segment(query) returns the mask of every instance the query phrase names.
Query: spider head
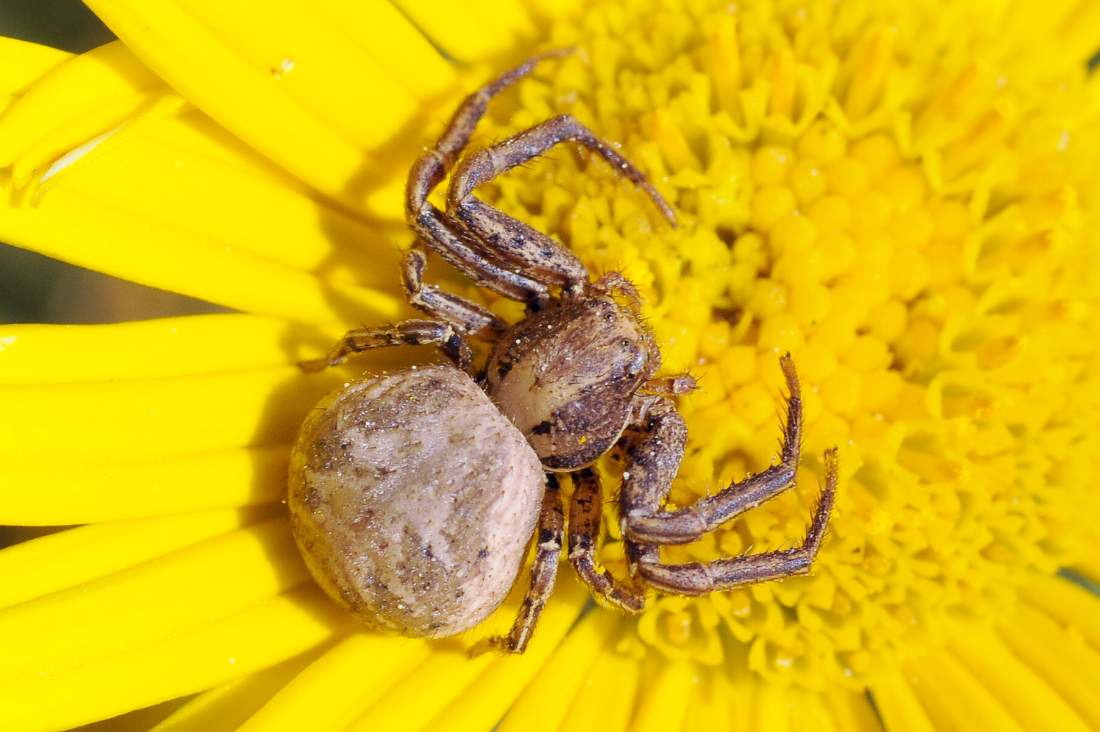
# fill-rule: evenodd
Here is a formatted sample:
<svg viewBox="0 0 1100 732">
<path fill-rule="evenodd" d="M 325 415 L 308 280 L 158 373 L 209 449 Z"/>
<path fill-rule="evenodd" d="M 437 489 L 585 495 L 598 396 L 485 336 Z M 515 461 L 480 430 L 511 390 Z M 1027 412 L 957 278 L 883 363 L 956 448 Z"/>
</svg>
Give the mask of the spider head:
<svg viewBox="0 0 1100 732">
<path fill-rule="evenodd" d="M 633 397 L 643 383 L 659 368 L 660 358 L 652 338 L 632 306 L 619 304 L 609 291 L 593 288 L 592 292 L 561 300 L 519 322 L 498 342 L 488 363 L 487 385 L 490 396 L 526 436 L 548 471 L 570 471 L 591 463 L 610 448 L 620 436 L 629 416 Z"/>
</svg>

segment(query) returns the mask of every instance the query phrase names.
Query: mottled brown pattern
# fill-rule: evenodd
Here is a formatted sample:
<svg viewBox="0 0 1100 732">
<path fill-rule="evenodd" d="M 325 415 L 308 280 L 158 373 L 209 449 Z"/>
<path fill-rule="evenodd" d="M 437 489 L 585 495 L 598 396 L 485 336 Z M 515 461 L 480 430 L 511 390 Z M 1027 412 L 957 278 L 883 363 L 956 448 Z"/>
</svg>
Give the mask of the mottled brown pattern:
<svg viewBox="0 0 1100 732">
<path fill-rule="evenodd" d="M 487 365 L 487 385 L 490 396 L 529 440 L 547 469 L 565 472 L 590 464 L 614 444 L 627 424 L 633 395 L 659 364 L 659 355 L 635 314 L 603 293 L 555 301 L 546 310 L 530 315 L 506 333 L 494 348 Z"/>
<path fill-rule="evenodd" d="M 545 478 L 536 456 L 518 431 L 497 410 L 473 381 L 452 367 L 429 366 L 363 379 L 330 396 L 313 412 L 301 430 L 290 473 L 290 507 L 295 536 L 316 581 L 360 618 L 409 635 L 446 636 L 474 626 L 501 603 L 515 580 L 539 512 Z"/>
<path fill-rule="evenodd" d="M 531 584 L 511 632 L 479 646 L 522 653 L 554 585 L 563 535 L 563 508 L 554 472 L 576 472 L 569 530 L 569 556 L 580 577 L 604 602 L 630 612 L 645 607 L 645 586 L 682 594 L 696 594 L 808 571 L 824 535 L 838 480 L 835 450 L 826 454 L 826 486 L 803 545 L 794 549 L 703 563 L 665 564 L 658 546 L 688 542 L 793 486 L 799 459 L 802 415 L 798 380 L 789 355 L 780 360 L 791 392 L 779 464 L 681 509 L 668 510 L 663 506 L 685 450 L 687 430 L 673 400 L 697 386 L 688 374 L 657 377 L 661 354 L 638 316 L 641 301 L 632 283 L 614 272 L 593 283 L 579 260 L 553 239 L 474 197 L 476 187 L 564 142 L 574 141 L 594 152 L 647 195 L 672 225 L 674 212 L 635 166 L 571 116 L 557 116 L 503 141 L 460 157 L 493 96 L 530 72 L 538 61 L 563 54 L 554 51 L 524 63 L 466 97 L 436 143 L 413 164 L 406 190 L 406 220 L 419 239 L 404 258 L 403 281 L 410 304 L 434 319 L 351 331 L 318 367 L 340 362 L 351 353 L 381 346 L 434 343 L 459 367 L 480 375 L 463 338 L 476 338 L 493 344 L 481 389 L 456 367 L 433 367 L 362 379 L 328 398 L 304 424 L 293 454 L 289 500 L 296 537 L 312 572 L 327 592 L 366 621 L 412 635 L 442 636 L 470 627 L 500 604 L 513 581 L 537 519 L 539 527 Z M 591 463 L 618 444 L 628 457 L 620 499 L 620 517 L 634 588 L 598 568 L 595 559 L 600 528 L 601 488 Z M 512 327 L 481 306 L 422 281 L 429 249 L 481 285 L 527 305 L 525 317 Z M 427 199 L 453 170 L 446 213 Z"/>
</svg>

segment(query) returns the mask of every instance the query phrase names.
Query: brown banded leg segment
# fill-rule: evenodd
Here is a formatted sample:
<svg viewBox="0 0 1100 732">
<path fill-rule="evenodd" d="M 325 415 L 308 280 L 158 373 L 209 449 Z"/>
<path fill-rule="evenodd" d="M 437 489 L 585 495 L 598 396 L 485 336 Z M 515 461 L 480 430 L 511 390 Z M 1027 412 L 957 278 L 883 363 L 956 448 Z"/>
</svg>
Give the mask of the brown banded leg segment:
<svg viewBox="0 0 1100 732">
<path fill-rule="evenodd" d="M 809 573 L 821 545 L 835 498 L 838 472 L 838 464 L 836 447 L 825 452 L 826 483 L 814 512 L 812 521 L 802 545 L 797 548 L 711 561 L 704 563 L 666 564 L 654 559 L 651 553 L 639 562 L 637 570 L 643 580 L 655 588 L 666 592 L 684 595 L 699 595 L 732 588 L 741 585 Z"/>
<path fill-rule="evenodd" d="M 595 558 L 602 518 L 602 494 L 598 473 L 591 467 L 571 474 L 574 488 L 570 505 L 568 528 L 568 557 L 578 576 L 598 598 L 625 612 L 636 613 L 645 608 L 645 593 L 623 585 L 605 570 L 597 568 Z"/>
<path fill-rule="evenodd" d="M 647 193 L 671 224 L 675 224 L 675 216 L 671 208 L 640 171 L 610 146 L 570 115 L 561 115 L 546 121 L 492 146 L 475 151 L 462 159 L 455 170 L 448 196 L 448 214 L 462 219 L 466 226 L 491 247 L 496 257 L 508 262 L 528 277 L 547 284 L 571 287 L 587 282 L 588 272 L 578 259 L 548 236 L 484 203 L 472 195 L 477 187 L 525 162 L 541 155 L 554 146 L 567 141 L 575 141 L 599 155 L 617 171 Z"/>
<path fill-rule="evenodd" d="M 349 355 L 381 347 L 404 345 L 424 345 L 435 344 L 461 369 L 470 374 L 472 367 L 472 355 L 468 345 L 455 327 L 447 323 L 425 320 L 410 320 L 398 324 L 352 330 L 346 333 L 325 358 L 302 362 L 298 365 L 307 372 L 314 372 L 343 363 Z"/>
<path fill-rule="evenodd" d="M 660 561 L 657 546 L 633 539 L 628 533 L 626 517 L 633 515 L 648 516 L 658 514 L 678 471 L 687 441 L 687 428 L 674 403 L 668 398 L 656 396 L 636 396 L 634 406 L 634 413 L 621 443 L 625 451 L 626 470 L 624 474 L 620 494 L 620 520 L 631 574 L 636 576 L 639 563 Z"/>
<path fill-rule="evenodd" d="M 403 283 L 407 298 L 411 305 L 432 317 L 448 322 L 469 336 L 487 341 L 496 341 L 507 328 L 507 324 L 482 306 L 429 284 L 423 284 L 423 273 L 428 256 L 418 245 L 407 252 L 403 260 Z"/>
<path fill-rule="evenodd" d="M 564 520 L 559 481 L 553 474 L 547 474 L 547 485 L 539 518 L 536 553 L 531 569 L 531 583 L 516 619 L 508 635 L 488 638 L 480 642 L 470 649 L 470 655 L 474 656 L 493 648 L 512 653 L 523 653 L 529 642 L 541 613 L 552 592 L 555 582 L 562 545 Z"/>
<path fill-rule="evenodd" d="M 427 200 L 432 190 L 443 180 L 465 146 L 493 96 L 528 74 L 540 61 L 561 56 L 570 51 L 560 50 L 533 57 L 468 96 L 455 112 L 439 140 L 417 160 L 411 169 L 406 188 L 406 217 L 409 224 L 433 251 L 478 283 L 506 297 L 538 306 L 549 298 L 545 285 L 483 260 L 477 252 L 478 244 L 460 223 L 446 216 Z"/>
<path fill-rule="evenodd" d="M 798 463 L 801 443 L 802 409 L 799 383 L 790 354 L 782 356 L 781 364 L 790 394 L 787 401 L 787 414 L 779 463 L 740 482 L 735 482 L 719 492 L 676 511 L 661 511 L 653 505 L 653 495 L 667 493 L 668 487 L 644 485 L 634 481 L 623 482 L 623 535 L 632 541 L 650 544 L 677 544 L 690 542 L 738 515 L 759 505 L 793 486 Z M 648 452 L 669 450 L 669 440 L 659 432 L 673 428 L 658 426 L 642 442 Z M 683 421 L 675 429 L 678 441 Z M 638 472 L 630 468 L 632 474 Z"/>
</svg>

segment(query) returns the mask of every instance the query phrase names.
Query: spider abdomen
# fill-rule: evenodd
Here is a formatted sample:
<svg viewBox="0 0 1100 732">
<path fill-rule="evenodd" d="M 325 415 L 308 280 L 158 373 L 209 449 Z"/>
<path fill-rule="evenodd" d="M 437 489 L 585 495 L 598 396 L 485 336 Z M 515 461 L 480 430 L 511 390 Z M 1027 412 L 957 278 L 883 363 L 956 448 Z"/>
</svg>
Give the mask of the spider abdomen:
<svg viewBox="0 0 1100 732">
<path fill-rule="evenodd" d="M 545 481 L 539 460 L 523 437 L 467 375 L 452 367 L 428 366 L 364 378 L 323 399 L 303 425 L 291 459 L 288 501 L 295 538 L 314 577 L 325 591 L 366 622 L 410 635 L 436 637 L 458 633 L 480 622 L 502 602 L 515 580 L 539 512 Z"/>
<path fill-rule="evenodd" d="M 619 438 L 630 416 L 631 401 L 638 388 L 657 366 L 649 336 L 634 314 L 606 295 L 576 297 L 555 303 L 549 309 L 528 316 L 503 336 L 494 349 L 487 365 L 487 386 L 490 397 L 524 434 L 548 471 L 571 471 L 589 464 L 609 449 Z"/>
</svg>

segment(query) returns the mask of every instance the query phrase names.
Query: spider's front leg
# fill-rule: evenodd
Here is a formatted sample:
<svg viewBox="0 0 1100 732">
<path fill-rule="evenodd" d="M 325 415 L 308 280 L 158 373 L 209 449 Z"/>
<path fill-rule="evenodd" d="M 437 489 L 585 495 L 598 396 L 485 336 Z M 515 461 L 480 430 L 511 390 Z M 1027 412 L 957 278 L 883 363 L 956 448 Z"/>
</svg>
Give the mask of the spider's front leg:
<svg viewBox="0 0 1100 732">
<path fill-rule="evenodd" d="M 488 638 L 474 645 L 469 652 L 471 658 L 493 648 L 511 653 L 523 653 L 529 642 L 541 613 L 552 592 L 555 583 L 562 545 L 564 525 L 563 506 L 558 479 L 549 473 L 537 529 L 536 552 L 530 573 L 530 585 L 515 621 L 508 635 Z"/>
<path fill-rule="evenodd" d="M 448 323 L 425 320 L 410 320 L 398 324 L 359 329 L 348 331 L 326 356 L 320 359 L 302 362 L 298 365 L 306 372 L 315 372 L 343 363 L 349 355 L 377 348 L 404 345 L 438 345 L 440 349 L 455 365 L 473 376 L 472 353 L 467 343 L 455 327 Z"/>
<path fill-rule="evenodd" d="M 455 169 L 448 195 L 448 215 L 459 219 L 487 245 L 484 255 L 504 267 L 514 269 L 523 275 L 541 283 L 575 289 L 587 284 L 588 272 L 578 258 L 547 235 L 473 197 L 473 191 L 479 186 L 523 163 L 540 156 L 556 145 L 570 141 L 576 142 L 600 156 L 618 173 L 628 179 L 647 194 L 671 224 L 675 224 L 675 216 L 670 206 L 635 166 L 571 115 L 559 115 L 498 143 L 475 151 L 461 160 Z"/>
<path fill-rule="evenodd" d="M 787 417 L 780 462 L 759 474 L 729 486 L 718 493 L 674 512 L 660 509 L 680 462 L 686 441 L 686 428 L 672 401 L 652 397 L 643 405 L 641 422 L 632 433 L 628 453 L 628 477 L 624 478 L 621 499 L 623 531 L 634 571 L 651 586 L 672 593 L 694 595 L 770 579 L 807 573 L 820 546 L 835 496 L 837 476 L 836 449 L 826 452 L 826 483 L 803 544 L 796 548 L 703 563 L 669 564 L 661 562 L 657 545 L 686 543 L 793 487 L 799 455 L 802 417 L 799 385 L 790 356 L 784 356 L 781 362 L 790 392 Z"/>
</svg>

